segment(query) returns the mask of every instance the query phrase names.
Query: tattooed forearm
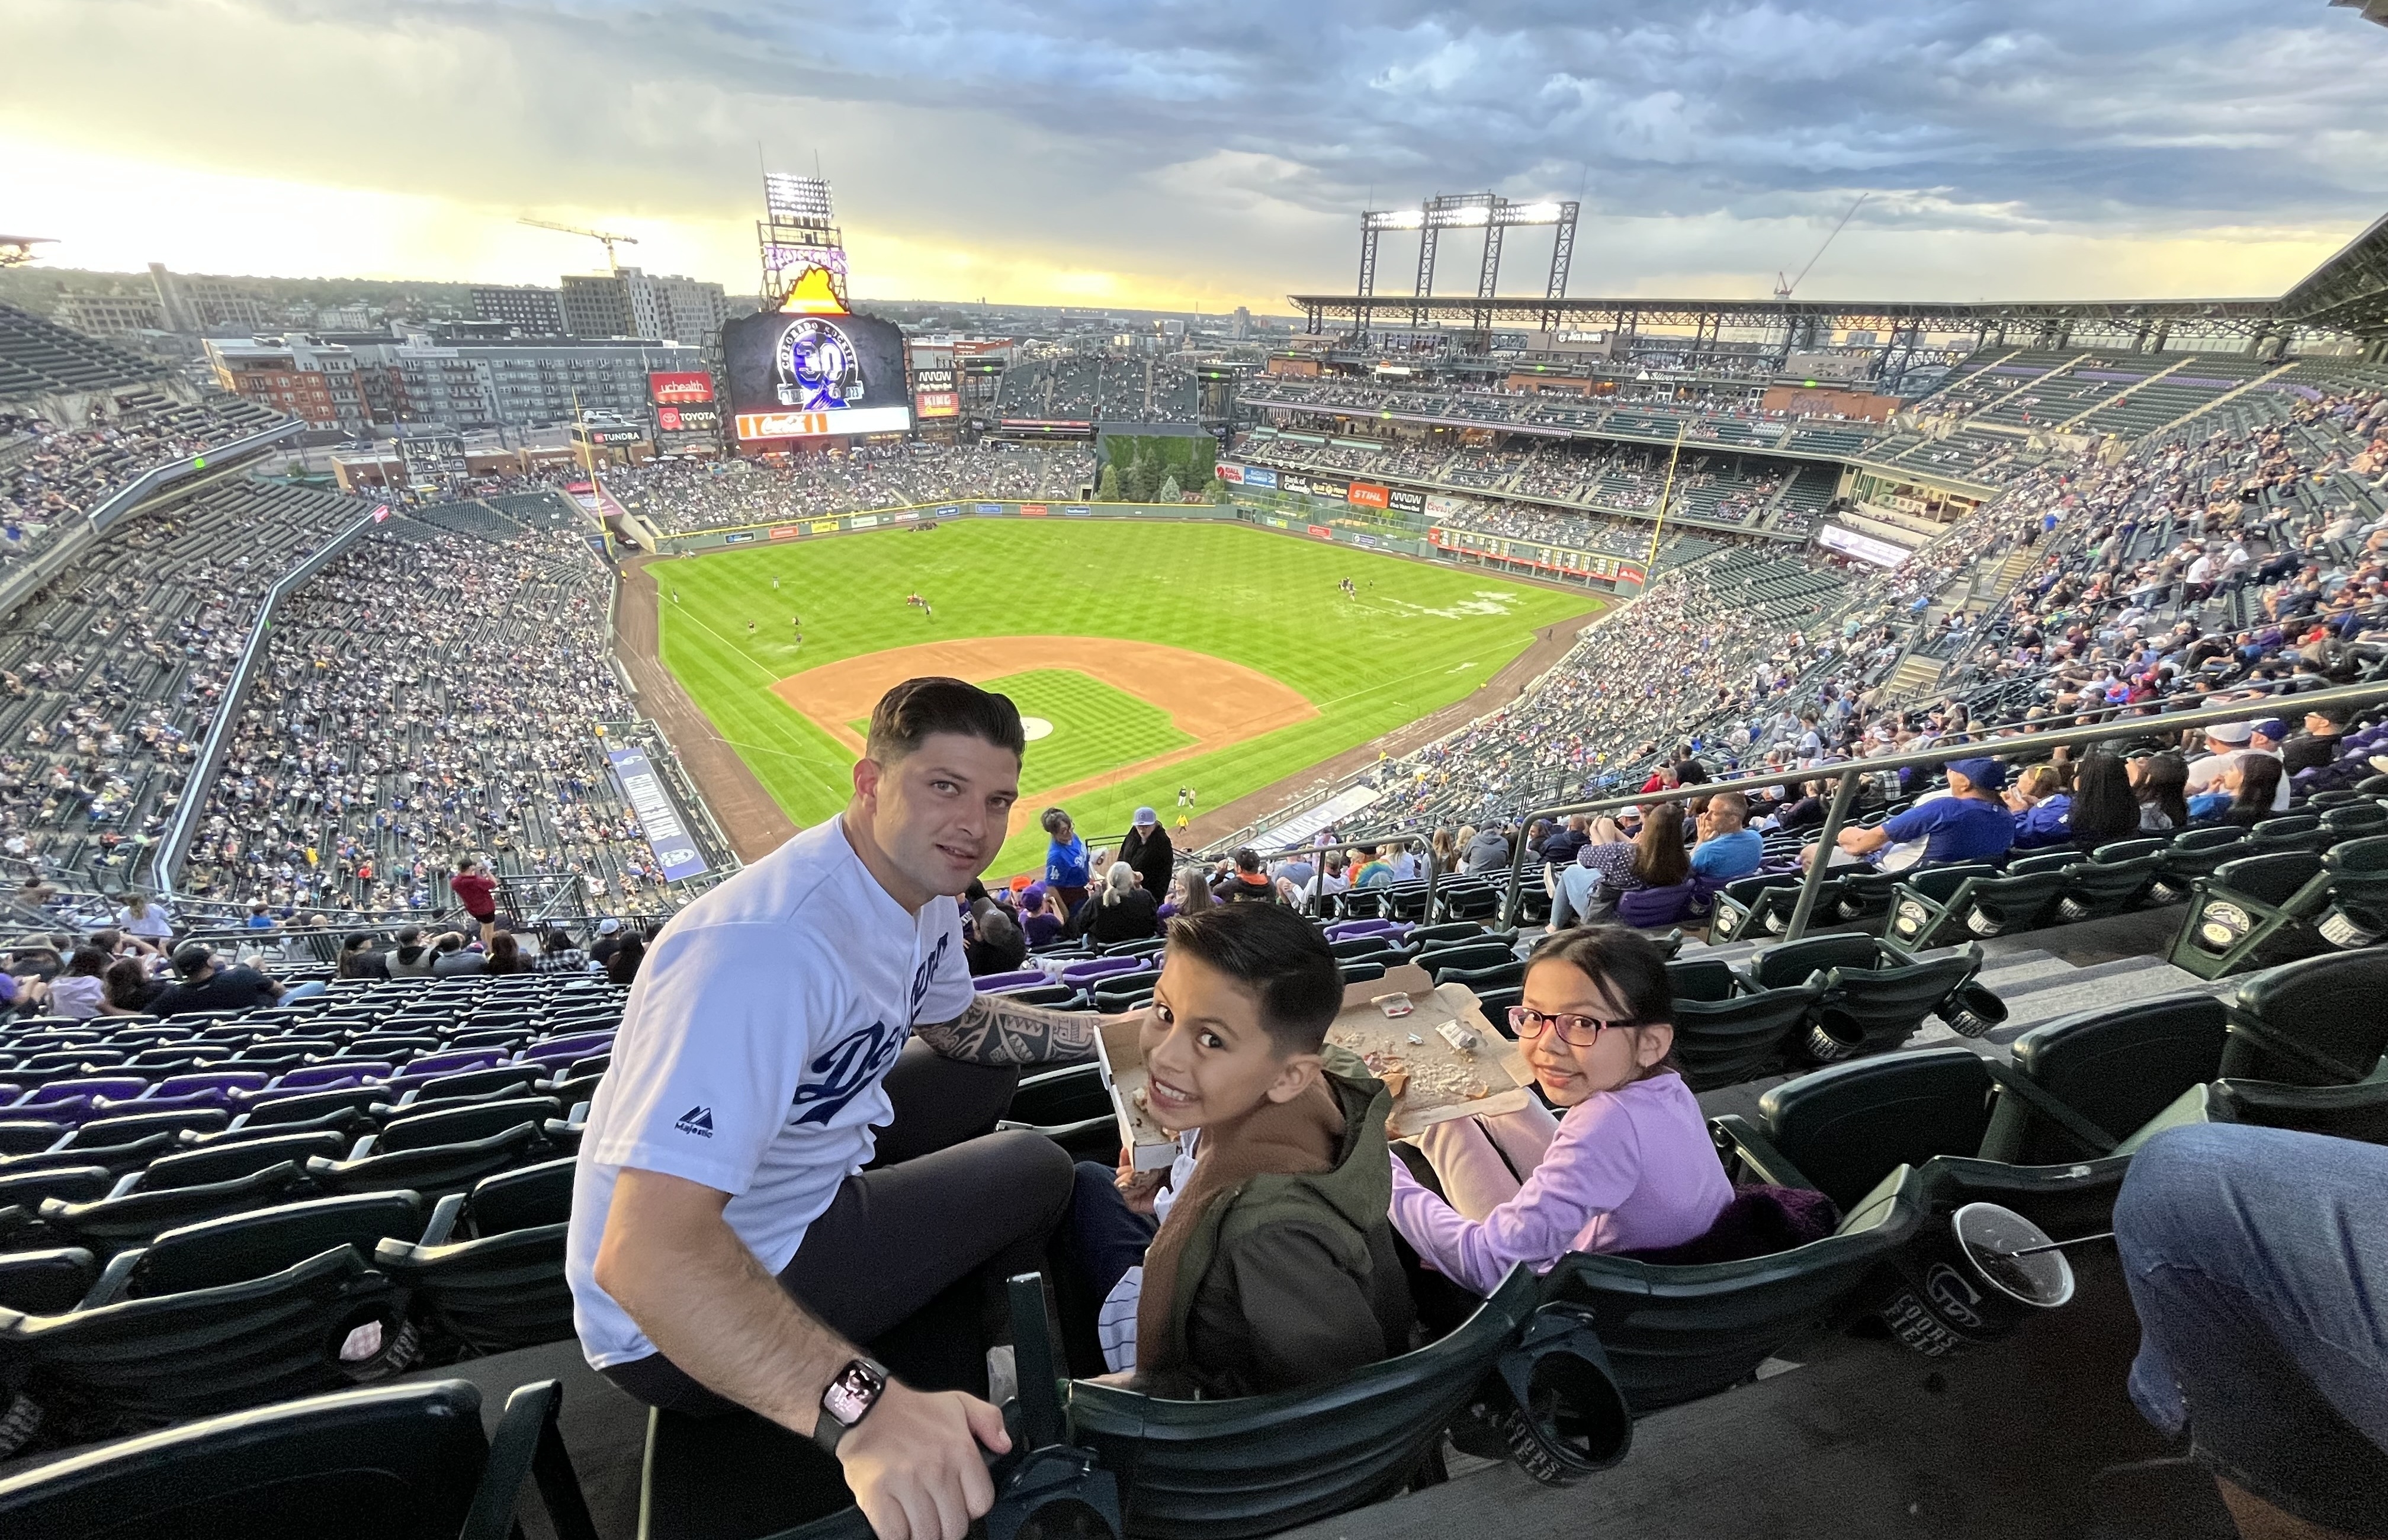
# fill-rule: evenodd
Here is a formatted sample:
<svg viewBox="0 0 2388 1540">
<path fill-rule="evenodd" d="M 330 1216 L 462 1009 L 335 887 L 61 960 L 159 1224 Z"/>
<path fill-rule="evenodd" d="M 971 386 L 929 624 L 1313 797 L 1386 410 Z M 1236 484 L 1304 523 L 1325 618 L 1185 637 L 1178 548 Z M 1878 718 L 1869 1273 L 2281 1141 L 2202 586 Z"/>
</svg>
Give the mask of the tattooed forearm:
<svg viewBox="0 0 2388 1540">
<path fill-rule="evenodd" d="M 916 1034 L 940 1055 L 952 1059 L 985 1063 L 1023 1064 L 1077 1061 L 1091 1056 L 1101 1017 L 1097 1014 L 1054 1011 L 997 997 L 981 995 L 958 1019 L 916 1026 Z"/>
</svg>

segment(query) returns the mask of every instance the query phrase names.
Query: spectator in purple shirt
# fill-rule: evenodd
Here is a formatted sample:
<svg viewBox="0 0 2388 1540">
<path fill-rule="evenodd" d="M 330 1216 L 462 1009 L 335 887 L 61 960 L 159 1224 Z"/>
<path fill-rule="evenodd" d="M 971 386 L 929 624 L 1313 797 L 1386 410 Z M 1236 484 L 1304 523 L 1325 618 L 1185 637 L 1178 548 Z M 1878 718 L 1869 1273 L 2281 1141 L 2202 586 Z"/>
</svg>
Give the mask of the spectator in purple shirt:
<svg viewBox="0 0 2388 1540">
<path fill-rule="evenodd" d="M 1521 1005 L 1510 1011 L 1521 1051 L 1543 1094 L 1565 1114 L 1556 1120 L 1536 1101 L 1518 1113 L 1453 1120 L 1429 1126 L 1417 1141 L 1446 1194 L 1441 1197 L 1417 1182 L 1396 1157 L 1391 1215 L 1396 1228 L 1428 1265 L 1477 1293 L 1488 1294 L 1517 1262 L 1544 1271 L 1566 1253 L 1632 1251 L 1676 1246 L 1707 1233 L 1734 1197 L 1696 1101 L 1672 1062 L 1671 991 L 1663 957 L 1647 938 L 1619 926 L 1596 926 L 1556 933 L 1538 947 L 1528 965 Z"/>
</svg>

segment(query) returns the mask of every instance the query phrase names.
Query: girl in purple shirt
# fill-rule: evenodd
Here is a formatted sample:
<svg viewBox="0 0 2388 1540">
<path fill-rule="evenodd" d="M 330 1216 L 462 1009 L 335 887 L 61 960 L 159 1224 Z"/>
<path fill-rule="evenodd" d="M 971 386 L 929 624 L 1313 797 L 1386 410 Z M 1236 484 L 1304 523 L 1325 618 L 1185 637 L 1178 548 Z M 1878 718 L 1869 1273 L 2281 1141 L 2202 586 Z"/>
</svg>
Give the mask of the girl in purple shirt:
<svg viewBox="0 0 2388 1540">
<path fill-rule="evenodd" d="M 1696 1239 L 1712 1226 L 1734 1196 L 1696 1101 L 1672 1063 L 1671 989 L 1662 955 L 1645 936 L 1621 927 L 1598 926 L 1557 932 L 1539 945 L 1527 965 L 1522 1005 L 1510 1011 L 1520 1050 L 1543 1094 L 1565 1114 L 1556 1119 L 1537 1101 L 1515 1114 L 1457 1119 L 1432 1126 L 1416 1139 L 1448 1196 L 1440 1197 L 1416 1182 L 1396 1156 L 1391 1220 L 1426 1263 L 1477 1293 L 1489 1294 L 1516 1262 L 1543 1272 L 1569 1252 L 1607 1253 L 1670 1247 Z"/>
</svg>

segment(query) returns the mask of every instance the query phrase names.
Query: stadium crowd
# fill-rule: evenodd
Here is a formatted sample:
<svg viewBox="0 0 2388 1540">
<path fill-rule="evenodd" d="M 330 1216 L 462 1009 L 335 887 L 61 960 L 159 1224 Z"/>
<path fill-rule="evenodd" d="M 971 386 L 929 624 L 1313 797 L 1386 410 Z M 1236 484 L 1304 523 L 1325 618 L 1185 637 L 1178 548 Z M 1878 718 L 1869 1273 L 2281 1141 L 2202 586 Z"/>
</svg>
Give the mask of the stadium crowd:
<svg viewBox="0 0 2388 1540">
<path fill-rule="evenodd" d="M 1106 352 L 1073 352 L 1031 355 L 1005 370 L 996 411 L 1000 417 L 1093 421 L 1193 422 L 1199 411 L 1199 384 L 1193 370 L 1174 362 Z"/>
<path fill-rule="evenodd" d="M 2388 637 L 2387 394 L 2361 387 L 2288 405 L 2251 426 L 2192 430 L 2107 463 L 2045 462 L 1897 568 L 1840 568 L 1848 576 L 1794 595 L 1750 568 L 1755 553 L 1726 553 L 1662 575 L 1636 603 L 1604 618 L 1531 694 L 1392 768 L 1403 825 L 1514 818 L 1536 802 L 1636 784 L 1655 767 L 1696 755 L 1719 772 L 1763 762 L 1772 768 L 1861 757 L 2096 708 L 2152 709 L 2233 687 L 2308 688 L 2348 676 L 2351 642 Z M 1911 646 L 1955 659 L 1943 706 L 1905 709 L 1878 690 Z M 1975 603 L 1973 579 L 2011 572 L 2020 553 L 2022 569 L 2010 595 Z"/>
<path fill-rule="evenodd" d="M 606 576 L 577 533 L 447 533 L 400 519 L 358 541 L 286 602 L 209 801 L 184 882 L 193 895 L 268 906 L 282 916 L 306 910 L 431 910 L 448 907 L 447 874 L 459 852 L 487 850 L 500 872 L 582 876 L 605 905 L 637 910 L 661 880 L 638 822 L 610 775 L 597 727 L 634 717 L 608 655 Z"/>
<path fill-rule="evenodd" d="M 33 554 L 54 528 L 82 517 L 142 474 L 172 461 L 203 455 L 209 449 L 272 423 L 273 415 L 236 396 L 212 393 L 196 403 L 170 401 L 147 391 L 127 396 L 132 404 L 114 408 L 96 403 L 81 427 L 54 424 L 24 409 L 0 409 L 0 565 Z"/>
<path fill-rule="evenodd" d="M 1055 499 L 1075 497 L 1095 479 L 1092 452 L 1069 445 L 940 445 L 916 443 L 807 453 L 782 465 L 755 460 L 661 462 L 604 471 L 603 485 L 629 509 L 668 532 L 934 503 L 949 499 Z"/>
</svg>

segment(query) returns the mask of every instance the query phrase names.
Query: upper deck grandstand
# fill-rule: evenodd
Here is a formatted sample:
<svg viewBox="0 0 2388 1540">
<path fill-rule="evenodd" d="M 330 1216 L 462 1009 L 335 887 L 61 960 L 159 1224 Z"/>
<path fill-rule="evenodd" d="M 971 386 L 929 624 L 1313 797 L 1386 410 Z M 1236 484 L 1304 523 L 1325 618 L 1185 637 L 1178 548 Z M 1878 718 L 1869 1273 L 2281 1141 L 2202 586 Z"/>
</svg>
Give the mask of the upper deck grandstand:
<svg viewBox="0 0 2388 1540">
<path fill-rule="evenodd" d="M 417 420 L 336 429 L 190 380 L 156 339 L 109 341 L 0 309 L 0 1533 L 505 1534 L 527 1473 L 561 1540 L 900 1540 L 867 1463 L 795 1433 L 833 1404 L 732 1406 L 769 1332 L 714 1343 L 655 1323 L 734 1272 L 781 1332 L 837 1330 L 846 1394 L 949 1389 L 1009 1404 L 986 1533 L 1153 1540 L 1386 1540 L 1431 1529 L 2077 1538 L 2388 1534 L 2377 1194 L 2388 1091 L 2388 220 L 2275 299 L 1921 302 L 1567 298 L 1576 206 L 1462 194 L 1366 224 L 1360 293 L 1297 295 L 1288 346 L 1150 332 L 959 339 L 849 311 L 825 182 L 768 173 L 766 262 L 834 250 L 690 350 L 772 332 L 770 381 L 742 402 L 734 365 L 652 375 L 648 405 L 506 434 Z M 1375 235 L 1475 215 L 1560 227 L 1546 292 L 1448 297 L 1377 292 Z M 651 1275 L 598 1246 L 654 1178 L 695 1190 L 702 1214 Z M 1337 1036 L 1304 1054 L 1288 980 L 1205 937 L 1263 909 Z M 842 1139 L 806 1222 L 775 1238 L 738 1227 Z M 1220 1036 L 1175 1086 L 1175 1015 L 1189 1000 Z M 857 388 L 876 324 L 910 377 Z M 886 432 L 814 432 L 849 409 L 901 415 Z M 1264 1050 L 1250 1087 L 1214 1066 Z"/>
</svg>

